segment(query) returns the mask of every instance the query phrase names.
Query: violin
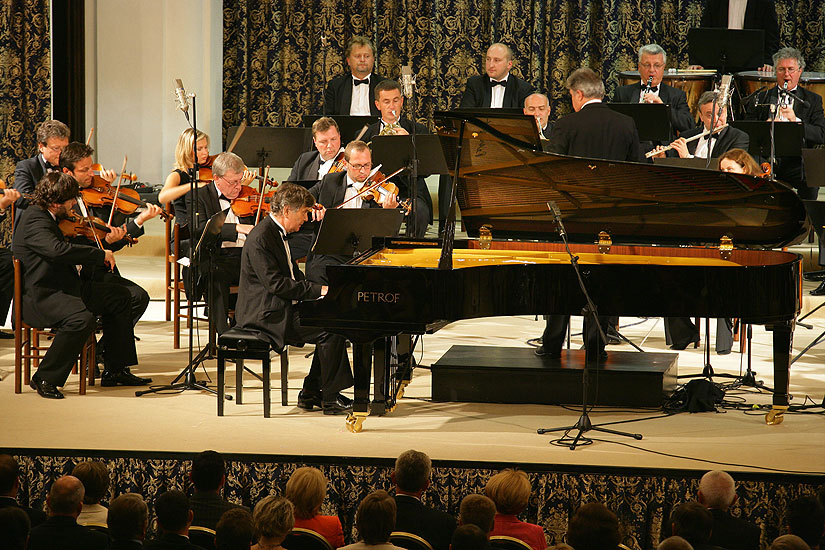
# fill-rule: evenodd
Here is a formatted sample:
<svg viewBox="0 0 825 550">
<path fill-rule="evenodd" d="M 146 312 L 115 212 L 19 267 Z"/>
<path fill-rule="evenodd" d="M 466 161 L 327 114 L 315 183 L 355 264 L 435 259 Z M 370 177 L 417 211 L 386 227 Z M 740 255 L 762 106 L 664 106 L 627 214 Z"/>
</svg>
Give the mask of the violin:
<svg viewBox="0 0 825 550">
<path fill-rule="evenodd" d="M 211 155 L 207 157 L 207 161 L 199 166 L 198 181 L 202 181 L 209 182 L 213 180 L 212 165 L 217 155 Z"/>
<path fill-rule="evenodd" d="M 134 214 L 138 207 L 146 207 L 147 203 L 141 200 L 138 192 L 134 189 L 121 187 L 115 200 L 116 190 L 107 184 L 106 186 L 93 186 L 86 188 L 80 189 L 81 196 L 86 204 L 97 207 L 111 206 L 123 214 L 128 216 Z M 162 209 L 160 216 L 162 219 L 167 220 L 169 213 Z"/>
<path fill-rule="evenodd" d="M 58 225 L 61 231 L 65 237 L 70 238 L 81 236 L 97 242 L 100 246 L 102 240 L 112 231 L 101 218 L 93 217 L 85 218 L 76 212 L 72 211 L 69 218 L 61 220 Z M 127 235 L 125 238 L 130 246 L 137 240 Z"/>
<path fill-rule="evenodd" d="M 231 201 L 231 210 L 240 218 L 256 215 L 259 211 L 264 209 L 264 204 L 268 206 L 273 196 L 275 191 L 270 191 L 261 195 L 260 192 L 251 187 L 246 185 L 241 185 L 241 191 L 237 197 Z"/>
<path fill-rule="evenodd" d="M 763 173 L 758 175 L 757 177 L 765 178 L 769 178 L 771 174 L 771 164 L 768 162 L 765 162 L 761 163 L 760 168 L 761 168 Z"/>
<path fill-rule="evenodd" d="M 332 165 L 328 173 L 342 172 L 346 170 L 347 163 L 344 157 L 344 151 L 340 151 L 333 161 Z"/>
<path fill-rule="evenodd" d="M 369 176 L 365 182 L 368 190 L 363 193 L 362 200 L 374 200 L 381 205 L 385 199 L 393 194 L 398 196 L 399 192 L 399 188 L 393 183 L 388 180 L 402 171 L 403 168 L 388 176 L 381 172 L 377 171 Z M 398 200 L 399 207 L 407 216 L 411 211 L 410 199 Z M 376 180 L 376 183 L 370 180 Z"/>
</svg>

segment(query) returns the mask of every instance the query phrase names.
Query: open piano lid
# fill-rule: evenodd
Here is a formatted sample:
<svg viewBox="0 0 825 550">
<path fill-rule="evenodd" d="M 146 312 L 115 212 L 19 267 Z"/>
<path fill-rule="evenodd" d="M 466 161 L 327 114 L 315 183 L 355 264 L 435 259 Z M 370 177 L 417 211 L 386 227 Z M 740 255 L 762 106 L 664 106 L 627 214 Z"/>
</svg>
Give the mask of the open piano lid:
<svg viewBox="0 0 825 550">
<path fill-rule="evenodd" d="M 798 243 L 807 235 L 809 226 L 804 205 L 793 189 L 781 182 L 739 174 L 649 164 L 588 159 L 542 152 L 534 119 L 530 117 L 484 111 L 462 111 L 435 112 L 435 122 L 448 166 L 454 170 L 461 127 L 464 121 L 457 199 L 465 228 L 471 237 L 477 237 L 481 226 L 488 223 L 495 238 L 554 240 L 558 233 L 546 203 L 553 200 L 558 204 L 571 241 L 593 243 L 600 231 L 607 231 L 614 240 L 627 243 L 718 244 L 721 237 L 730 235 L 735 245 L 758 245 L 774 248 Z"/>
</svg>

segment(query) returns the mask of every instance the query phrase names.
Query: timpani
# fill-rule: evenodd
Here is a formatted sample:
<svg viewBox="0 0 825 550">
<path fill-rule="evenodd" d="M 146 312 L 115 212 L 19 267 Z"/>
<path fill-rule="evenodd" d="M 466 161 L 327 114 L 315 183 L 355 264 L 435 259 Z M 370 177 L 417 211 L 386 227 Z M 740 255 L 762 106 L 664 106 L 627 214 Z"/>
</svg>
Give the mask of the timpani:
<svg viewBox="0 0 825 550">
<path fill-rule="evenodd" d="M 771 87 L 776 84 L 776 78 L 774 72 L 752 71 L 738 72 L 735 76 L 742 97 L 752 94 L 764 86 Z M 825 72 L 804 72 L 798 81 L 805 89 L 818 93 L 821 97 L 825 96 Z M 825 107 L 825 97 L 823 103 Z"/>
<path fill-rule="evenodd" d="M 700 96 L 706 91 L 712 90 L 714 77 L 717 72 L 710 70 L 686 70 L 670 69 L 663 75 L 663 83 L 686 92 L 687 101 L 692 115 L 696 118 L 697 106 Z M 620 85 L 634 84 L 640 81 L 640 76 L 638 71 L 624 71 L 619 74 Z"/>
</svg>

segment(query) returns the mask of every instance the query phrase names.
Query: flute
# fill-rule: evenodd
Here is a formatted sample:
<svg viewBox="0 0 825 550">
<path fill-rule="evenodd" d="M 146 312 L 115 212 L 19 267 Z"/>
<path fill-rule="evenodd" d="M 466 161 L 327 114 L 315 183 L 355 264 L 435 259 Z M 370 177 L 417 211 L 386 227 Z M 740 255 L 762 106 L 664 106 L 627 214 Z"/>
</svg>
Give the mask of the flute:
<svg viewBox="0 0 825 550">
<path fill-rule="evenodd" d="M 728 123 L 723 125 L 719 126 L 712 130 L 706 130 L 703 132 L 685 140 L 686 144 L 706 136 L 717 133 L 724 129 L 728 127 Z M 645 156 L 646 158 L 650 158 L 660 153 L 662 153 L 674 148 L 674 144 L 670 144 L 670 145 L 652 150 L 646 153 Z"/>
</svg>

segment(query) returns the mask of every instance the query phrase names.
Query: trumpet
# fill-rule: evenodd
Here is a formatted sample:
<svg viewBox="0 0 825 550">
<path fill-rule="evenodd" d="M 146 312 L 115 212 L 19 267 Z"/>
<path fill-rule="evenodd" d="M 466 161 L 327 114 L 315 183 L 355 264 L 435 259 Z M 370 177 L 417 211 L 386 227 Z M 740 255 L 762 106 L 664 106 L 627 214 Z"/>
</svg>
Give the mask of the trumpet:
<svg viewBox="0 0 825 550">
<path fill-rule="evenodd" d="M 719 132 L 728 127 L 728 123 L 715 128 L 712 130 L 706 130 L 703 132 L 685 140 L 686 143 L 688 143 Z M 660 153 L 662 153 L 674 148 L 673 144 L 663 147 L 654 149 L 646 153 L 645 156 L 646 158 L 650 158 Z"/>
</svg>

